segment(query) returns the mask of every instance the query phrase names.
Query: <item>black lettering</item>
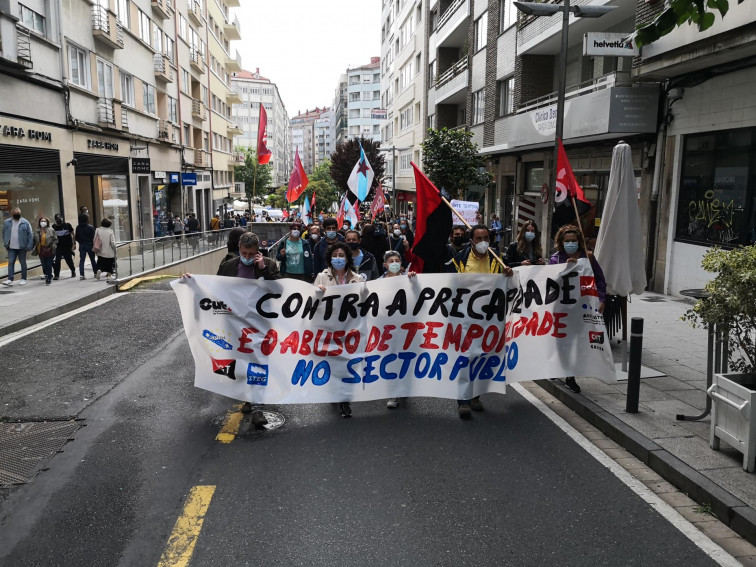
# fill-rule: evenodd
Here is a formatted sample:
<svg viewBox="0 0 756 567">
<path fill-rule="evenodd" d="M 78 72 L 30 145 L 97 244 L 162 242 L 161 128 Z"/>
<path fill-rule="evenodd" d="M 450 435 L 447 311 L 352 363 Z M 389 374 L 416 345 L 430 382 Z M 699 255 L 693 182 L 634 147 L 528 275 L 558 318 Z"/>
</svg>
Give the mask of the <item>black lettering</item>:
<svg viewBox="0 0 756 567">
<path fill-rule="evenodd" d="M 343 323 L 349 316 L 353 319 L 357 319 L 357 311 L 354 306 L 359 300 L 359 294 L 350 293 L 344 297 L 342 302 L 338 320 Z"/>
<path fill-rule="evenodd" d="M 544 304 L 548 305 L 558 300 L 560 292 L 560 288 L 558 283 L 554 280 L 550 278 L 547 278 L 546 285 L 546 295 L 544 300 Z"/>
<path fill-rule="evenodd" d="M 524 294 L 525 308 L 530 308 L 531 303 L 535 302 L 537 306 L 543 304 L 542 297 L 539 289 L 536 283 L 532 280 L 528 280 Z"/>
<path fill-rule="evenodd" d="M 449 314 L 453 317 L 462 318 L 466 317 L 463 313 L 459 311 L 459 307 L 464 300 L 464 295 L 470 294 L 470 290 L 465 288 L 458 288 L 455 296 L 452 302 L 452 308 Z"/>
<path fill-rule="evenodd" d="M 446 301 L 451 298 L 452 294 L 452 289 L 445 287 L 439 290 L 437 295 L 429 311 L 429 315 L 433 316 L 439 309 L 444 317 L 448 317 L 448 310 L 445 304 Z"/>
<path fill-rule="evenodd" d="M 486 290 L 479 290 L 472 294 L 469 301 L 467 305 L 467 314 L 469 318 L 481 320 L 485 317 L 475 311 L 474 302 L 481 297 L 483 297 L 489 294 L 491 290 L 484 289 Z"/>
<path fill-rule="evenodd" d="M 486 320 L 489 321 L 496 315 L 498 321 L 503 322 L 506 318 L 506 295 L 503 289 L 497 287 L 493 289 L 490 301 L 483 309 L 484 313 L 486 313 Z"/>
<path fill-rule="evenodd" d="M 435 291 L 431 288 L 423 288 L 420 293 L 417 302 L 413 311 L 413 315 L 417 315 L 419 313 L 424 302 L 431 299 L 435 296 Z"/>
<path fill-rule="evenodd" d="M 263 308 L 263 304 L 269 300 L 273 299 L 277 299 L 281 297 L 281 294 L 267 293 L 262 296 L 258 301 L 256 305 L 256 309 L 259 315 L 263 317 L 268 319 L 277 318 L 278 314 L 274 312 L 265 311 Z"/>
<path fill-rule="evenodd" d="M 562 297 L 561 304 L 573 304 L 577 303 L 577 299 L 570 297 L 570 292 L 576 288 L 576 286 L 570 283 L 570 279 L 578 276 L 578 272 L 571 272 L 567 274 L 562 276 Z"/>
<path fill-rule="evenodd" d="M 388 316 L 392 316 L 397 312 L 401 315 L 406 315 L 407 309 L 407 301 L 406 294 L 405 290 L 401 289 L 397 291 L 397 292 L 392 302 L 387 308 L 387 312 Z"/>
<path fill-rule="evenodd" d="M 321 298 L 325 306 L 325 311 L 323 317 L 324 321 L 330 319 L 333 309 L 333 303 L 336 299 L 340 297 L 340 295 L 332 295 Z"/>
<path fill-rule="evenodd" d="M 303 299 L 300 293 L 294 293 L 287 298 L 283 305 L 282 309 L 282 313 L 285 318 L 290 318 L 294 316 L 298 312 L 302 305 Z M 296 306 L 292 307 L 292 302 L 296 302 Z"/>
<path fill-rule="evenodd" d="M 379 302 L 378 295 L 374 292 L 368 296 L 368 298 L 357 306 L 360 308 L 360 317 L 365 317 L 369 312 L 374 317 L 378 317 Z"/>
<path fill-rule="evenodd" d="M 320 300 L 314 298 L 310 296 L 307 299 L 304 307 L 302 311 L 302 319 L 307 317 L 312 320 L 317 310 Z"/>
</svg>

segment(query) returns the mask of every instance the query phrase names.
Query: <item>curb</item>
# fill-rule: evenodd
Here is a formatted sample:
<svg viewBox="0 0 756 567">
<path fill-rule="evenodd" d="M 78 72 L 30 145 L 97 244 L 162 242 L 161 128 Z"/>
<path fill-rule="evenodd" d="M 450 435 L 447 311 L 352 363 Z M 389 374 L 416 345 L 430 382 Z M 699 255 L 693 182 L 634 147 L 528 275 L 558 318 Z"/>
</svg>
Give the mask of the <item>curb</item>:
<svg viewBox="0 0 756 567">
<path fill-rule="evenodd" d="M 752 544 L 756 545 L 756 510 L 740 500 L 669 452 L 590 400 L 579 394 L 575 394 L 549 380 L 536 380 L 534 382 L 640 460 L 671 484 L 701 505 L 710 505 L 713 513 L 717 518 Z"/>
<path fill-rule="evenodd" d="M 15 322 L 0 328 L 0 337 L 6 336 L 13 333 L 23 330 L 33 325 L 44 322 L 54 317 L 67 313 L 114 294 L 117 290 L 115 285 L 108 285 L 108 287 L 83 297 L 77 299 L 71 302 L 31 316 L 23 320 Z"/>
</svg>

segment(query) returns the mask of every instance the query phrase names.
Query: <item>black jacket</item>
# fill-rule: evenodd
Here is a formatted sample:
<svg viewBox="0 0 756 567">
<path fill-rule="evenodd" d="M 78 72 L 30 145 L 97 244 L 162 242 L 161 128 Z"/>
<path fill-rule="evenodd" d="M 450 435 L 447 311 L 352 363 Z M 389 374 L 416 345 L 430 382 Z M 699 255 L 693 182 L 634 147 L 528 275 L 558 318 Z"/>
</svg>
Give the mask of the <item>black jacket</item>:
<svg viewBox="0 0 756 567">
<path fill-rule="evenodd" d="M 280 278 L 280 274 L 275 261 L 267 257 L 263 257 L 265 266 L 262 270 L 256 265 L 254 265 L 254 270 L 256 278 L 260 279 L 273 280 Z M 237 256 L 221 264 L 216 275 L 230 277 L 237 277 L 238 266 L 241 258 Z"/>
<path fill-rule="evenodd" d="M 520 267 L 523 261 L 530 260 L 526 255 L 519 252 L 518 249 L 518 244 L 516 241 L 509 244 L 507 249 L 505 261 L 511 267 Z M 534 253 L 534 257 L 531 261 L 534 265 L 538 260 L 542 260 L 542 257 Z"/>
</svg>

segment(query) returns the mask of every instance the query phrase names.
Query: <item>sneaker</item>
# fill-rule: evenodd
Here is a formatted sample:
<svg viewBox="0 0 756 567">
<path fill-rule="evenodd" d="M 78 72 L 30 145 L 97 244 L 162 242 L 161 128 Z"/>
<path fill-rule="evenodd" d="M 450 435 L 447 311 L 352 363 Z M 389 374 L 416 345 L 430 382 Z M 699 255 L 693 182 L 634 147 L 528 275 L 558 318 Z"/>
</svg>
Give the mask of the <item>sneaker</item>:
<svg viewBox="0 0 756 567">
<path fill-rule="evenodd" d="M 21 286 L 26 285 L 27 281 L 28 280 L 22 279 L 19 281 L 19 285 Z"/>
<path fill-rule="evenodd" d="M 389 409 L 394 409 L 398 407 L 399 402 L 398 398 L 391 398 L 393 399 L 388 399 L 387 402 L 386 407 Z"/>
<path fill-rule="evenodd" d="M 45 282 L 47 286 L 51 285 L 51 281 L 48 280 Z"/>
<path fill-rule="evenodd" d="M 339 408 L 341 412 L 341 416 L 344 418 L 350 418 L 352 413 L 351 408 L 351 406 L 349 402 L 343 402 L 339 404 Z"/>
<path fill-rule="evenodd" d="M 95 278 L 98 280 L 100 280 L 102 272 L 99 269 L 95 274 Z"/>
<path fill-rule="evenodd" d="M 80 280 L 85 280 L 86 278 L 86 276 L 85 275 L 81 275 L 80 278 Z"/>
<path fill-rule="evenodd" d="M 72 270 L 71 273 L 71 278 L 75 278 L 76 277 L 76 273 L 75 270 Z"/>
<path fill-rule="evenodd" d="M 240 411 L 243 413 L 250 413 L 252 410 L 252 406 L 250 402 L 245 402 L 242 406 Z"/>
<path fill-rule="evenodd" d="M 573 392 L 576 393 L 580 393 L 581 390 L 579 386 L 576 382 L 575 377 L 567 377 L 565 380 L 565 386 Z"/>
<path fill-rule="evenodd" d="M 8 286 L 13 286 L 14 284 L 13 280 L 8 279 L 3 282 L 3 285 Z"/>
<path fill-rule="evenodd" d="M 474 397 L 470 402 L 470 410 L 479 412 L 484 410 L 484 408 L 479 398 L 480 397 Z"/>
<path fill-rule="evenodd" d="M 55 276 L 54 275 L 53 280 L 57 280 L 55 281 L 59 280 L 59 276 Z"/>
<path fill-rule="evenodd" d="M 471 412 L 471 408 L 469 404 L 460 404 L 458 407 L 458 414 L 461 419 L 467 419 L 471 418 L 472 413 Z"/>
<path fill-rule="evenodd" d="M 265 416 L 262 410 L 255 410 L 251 415 L 251 420 L 255 427 L 255 429 L 264 429 L 264 426 L 268 424 L 267 418 Z"/>
</svg>

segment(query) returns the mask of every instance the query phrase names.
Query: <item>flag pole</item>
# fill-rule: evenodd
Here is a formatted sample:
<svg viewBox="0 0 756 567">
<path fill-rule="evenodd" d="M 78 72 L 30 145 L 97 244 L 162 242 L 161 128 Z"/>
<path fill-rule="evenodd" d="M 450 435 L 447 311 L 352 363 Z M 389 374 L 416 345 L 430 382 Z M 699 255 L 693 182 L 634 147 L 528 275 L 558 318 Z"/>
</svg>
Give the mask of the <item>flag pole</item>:
<svg viewBox="0 0 756 567">
<path fill-rule="evenodd" d="M 577 224 L 585 246 L 586 240 L 579 214 L 574 195 L 571 195 L 571 199 L 573 207 L 576 217 Z"/>
<path fill-rule="evenodd" d="M 253 205 L 255 196 L 256 188 L 256 181 L 259 163 L 259 159 L 256 152 L 254 166 L 253 187 L 250 202 L 250 209 L 251 221 L 255 223 L 255 216 L 254 209 Z"/>
</svg>

